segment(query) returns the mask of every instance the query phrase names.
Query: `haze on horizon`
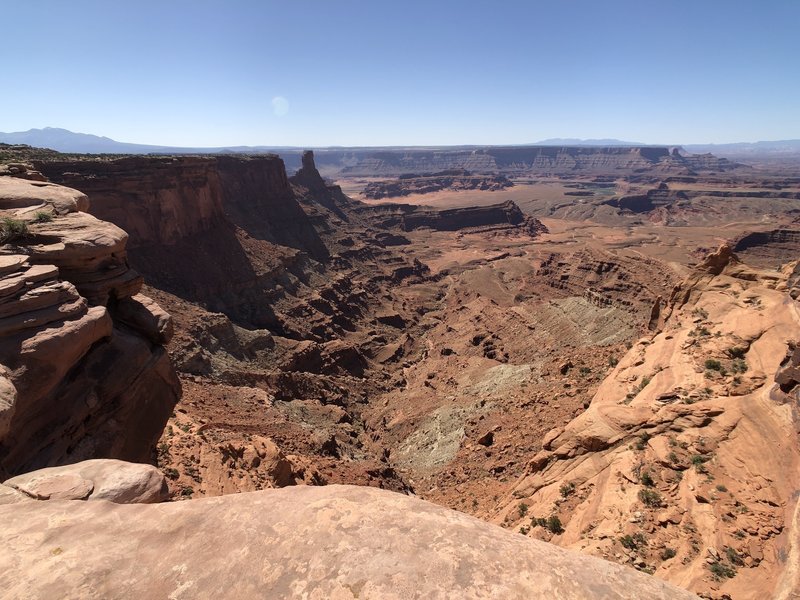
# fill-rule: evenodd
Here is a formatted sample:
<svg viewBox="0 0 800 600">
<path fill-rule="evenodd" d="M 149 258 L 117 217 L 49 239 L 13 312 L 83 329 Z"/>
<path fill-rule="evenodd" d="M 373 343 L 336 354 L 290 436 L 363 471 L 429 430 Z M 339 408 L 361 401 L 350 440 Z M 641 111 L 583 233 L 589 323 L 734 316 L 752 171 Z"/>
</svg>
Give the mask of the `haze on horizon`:
<svg viewBox="0 0 800 600">
<path fill-rule="evenodd" d="M 110 137 L 118 141 L 177 146 L 325 146 L 523 144 L 549 138 L 614 138 L 652 144 L 715 143 L 800 138 L 800 75 L 796 58 L 796 27 L 800 19 L 800 2 L 773 0 L 764 3 L 678 0 L 660 4 L 635 1 L 510 2 L 329 2 L 189 1 L 118 3 L 84 0 L 67 3 L 52 1 L 3 3 L 5 47 L 13 50 L 4 64 L 5 93 L 0 96 L 0 131 L 18 131 L 49 126 Z"/>
</svg>

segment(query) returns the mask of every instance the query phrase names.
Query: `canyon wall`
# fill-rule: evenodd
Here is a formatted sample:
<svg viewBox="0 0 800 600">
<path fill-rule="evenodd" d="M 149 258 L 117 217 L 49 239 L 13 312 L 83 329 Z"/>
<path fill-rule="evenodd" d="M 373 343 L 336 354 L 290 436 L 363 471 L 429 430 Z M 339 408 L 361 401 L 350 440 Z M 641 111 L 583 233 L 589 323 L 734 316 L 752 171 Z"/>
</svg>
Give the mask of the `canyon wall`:
<svg viewBox="0 0 800 600">
<path fill-rule="evenodd" d="M 173 332 L 170 317 L 148 298 L 138 294 L 143 279 L 128 266 L 126 255 L 127 234 L 117 227 L 87 214 L 88 199 L 79 191 L 45 183 L 0 176 L 0 209 L 5 219 L 0 258 L 0 474 L 8 474 L 100 456 L 147 462 L 181 391 L 164 346 Z"/>
<path fill-rule="evenodd" d="M 317 164 L 321 172 L 327 176 L 395 176 L 407 173 L 428 173 L 456 169 L 464 169 L 478 173 L 499 173 L 521 175 L 552 175 L 581 173 L 617 175 L 645 172 L 660 172 L 685 175 L 696 171 L 715 172 L 731 170 L 740 167 L 736 163 L 709 155 L 691 155 L 665 147 L 518 146 L 512 147 L 477 147 L 426 149 L 389 148 L 379 149 L 321 149 L 316 151 Z M 299 166 L 299 153 L 285 150 L 282 155 L 291 171 Z"/>
</svg>

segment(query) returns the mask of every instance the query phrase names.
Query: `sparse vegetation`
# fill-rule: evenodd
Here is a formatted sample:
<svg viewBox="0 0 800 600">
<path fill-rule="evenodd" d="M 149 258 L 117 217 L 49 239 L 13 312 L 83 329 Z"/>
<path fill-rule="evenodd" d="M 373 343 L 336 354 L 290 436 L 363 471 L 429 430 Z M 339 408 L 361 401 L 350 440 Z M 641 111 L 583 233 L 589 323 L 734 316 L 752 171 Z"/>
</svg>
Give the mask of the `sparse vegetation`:
<svg viewBox="0 0 800 600">
<path fill-rule="evenodd" d="M 649 487 L 655 487 L 655 482 L 652 477 L 651 473 L 649 471 L 645 471 L 640 477 L 640 481 L 644 486 Z"/>
<path fill-rule="evenodd" d="M 564 484 L 560 487 L 560 495 L 565 498 L 569 496 L 574 493 L 575 489 L 575 485 L 572 481 L 568 483 Z"/>
<path fill-rule="evenodd" d="M 0 244 L 8 243 L 25 237 L 28 233 L 27 222 L 9 217 L 3 217 L 0 223 Z"/>
<path fill-rule="evenodd" d="M 651 437 L 649 433 L 645 432 L 646 433 L 641 434 L 635 446 L 637 450 L 642 451 L 645 449 Z"/>
<path fill-rule="evenodd" d="M 644 488 L 639 491 L 638 496 L 641 502 L 646 506 L 652 508 L 660 507 L 662 504 L 662 498 L 658 491 L 650 488 Z"/>
<path fill-rule="evenodd" d="M 669 547 L 665 547 L 661 552 L 660 557 L 662 561 L 668 560 L 675 557 L 677 553 L 675 549 Z"/>
<path fill-rule="evenodd" d="M 53 216 L 50 212 L 44 211 L 37 211 L 34 216 L 33 222 L 38 223 L 42 223 L 49 222 L 53 220 Z"/>
<path fill-rule="evenodd" d="M 716 487 L 717 490 L 724 493 L 728 491 L 727 487 L 726 486 L 722 484 L 718 484 Z"/>
<path fill-rule="evenodd" d="M 517 508 L 520 517 L 525 517 L 527 514 L 529 509 L 529 505 L 523 502 L 523 503 L 518 504 Z"/>
<path fill-rule="evenodd" d="M 555 534 L 559 534 L 563 532 L 563 526 L 559 516 L 553 515 L 548 518 L 546 523 L 546 527 L 551 533 Z"/>
<path fill-rule="evenodd" d="M 726 547 L 726 557 L 731 564 L 737 566 L 744 566 L 744 561 L 735 549 L 731 547 Z"/>
<path fill-rule="evenodd" d="M 718 371 L 722 370 L 722 365 L 719 360 L 713 359 L 706 359 L 704 363 L 705 368 L 709 370 Z"/>
<path fill-rule="evenodd" d="M 714 576 L 717 580 L 728 578 L 733 578 L 736 574 L 736 569 L 719 561 L 715 561 L 709 565 L 709 569 Z"/>
<path fill-rule="evenodd" d="M 728 349 L 728 353 L 732 358 L 737 359 L 743 359 L 746 354 L 747 348 L 734 346 Z"/>
<path fill-rule="evenodd" d="M 731 366 L 731 371 L 735 373 L 745 373 L 748 369 L 748 365 L 743 359 L 737 358 L 732 361 Z"/>
<path fill-rule="evenodd" d="M 643 533 L 638 532 L 632 535 L 625 535 L 620 538 L 620 542 L 623 547 L 630 550 L 635 550 L 639 548 L 647 545 L 647 541 Z"/>
</svg>

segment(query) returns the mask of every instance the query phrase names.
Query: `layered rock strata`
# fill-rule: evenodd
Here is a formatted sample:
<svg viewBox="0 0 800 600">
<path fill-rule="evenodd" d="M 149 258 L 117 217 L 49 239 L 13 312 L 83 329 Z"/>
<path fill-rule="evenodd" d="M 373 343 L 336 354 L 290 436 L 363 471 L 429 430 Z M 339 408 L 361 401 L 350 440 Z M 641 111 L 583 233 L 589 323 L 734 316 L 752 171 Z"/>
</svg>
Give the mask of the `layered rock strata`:
<svg viewBox="0 0 800 600">
<path fill-rule="evenodd" d="M 80 192 L 52 184 L 0 177 L 0 208 L 10 232 L 0 250 L 0 361 L 3 371 L 2 400 L 0 404 L 0 473 L 14 474 L 36 468 L 100 456 L 147 461 L 179 394 L 179 385 L 163 345 L 170 333 L 169 317 L 147 298 L 137 295 L 143 278 L 128 267 L 125 249 L 128 235 L 117 227 L 87 214 L 88 198 Z"/>
</svg>

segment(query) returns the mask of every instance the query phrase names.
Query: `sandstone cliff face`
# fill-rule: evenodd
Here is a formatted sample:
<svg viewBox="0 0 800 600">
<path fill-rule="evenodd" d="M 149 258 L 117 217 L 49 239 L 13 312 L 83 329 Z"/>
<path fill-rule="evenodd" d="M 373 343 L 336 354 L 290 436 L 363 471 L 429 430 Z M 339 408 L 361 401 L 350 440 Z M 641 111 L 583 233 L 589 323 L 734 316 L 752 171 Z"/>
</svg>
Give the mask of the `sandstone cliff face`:
<svg viewBox="0 0 800 600">
<path fill-rule="evenodd" d="M 674 586 L 623 567 L 519 536 L 468 516 L 403 495 L 367 488 L 328 486 L 323 488 L 305 487 L 240 494 L 175 503 L 145 505 L 71 501 L 23 502 L 0 507 L 0 562 L 8 567 L 0 572 L 0 586 L 10 598 L 57 598 L 338 598 L 386 599 L 403 598 L 479 598 L 640 599 L 687 600 L 697 597 Z"/>
<path fill-rule="evenodd" d="M 410 231 L 426 227 L 438 231 L 505 229 L 519 228 L 532 235 L 547 232 L 546 227 L 538 220 L 525 215 L 513 201 L 491 205 L 440 210 L 415 205 L 395 204 L 372 206 L 362 212 L 370 215 L 372 222 L 383 228 L 398 228 L 404 231 Z"/>
<path fill-rule="evenodd" d="M 699 171 L 723 172 L 740 167 L 736 163 L 709 155 L 689 155 L 664 147 L 621 147 L 531 146 L 527 147 L 477 147 L 457 150 L 447 149 L 317 150 L 317 162 L 322 172 L 329 175 L 360 176 L 395 176 L 408 173 L 428 173 L 456 169 L 464 169 L 479 173 L 525 174 L 529 175 L 604 174 L 618 176 L 622 174 L 661 173 L 675 175 L 687 175 Z M 299 156 L 286 151 L 283 155 L 289 168 L 297 168 Z"/>
<path fill-rule="evenodd" d="M 746 258 L 747 262 L 766 267 L 775 267 L 800 256 L 800 229 L 794 228 L 782 228 L 769 231 L 751 233 L 743 236 L 734 243 L 733 250 Z"/>
<path fill-rule="evenodd" d="M 371 182 L 364 188 L 362 195 L 367 198 L 374 199 L 389 198 L 407 196 L 413 194 L 426 194 L 444 190 L 457 191 L 471 190 L 498 191 L 515 185 L 508 178 L 502 175 L 475 175 L 466 170 L 456 169 L 427 175 L 405 174 L 396 180 Z"/>
<path fill-rule="evenodd" d="M 125 250 L 127 235 L 121 229 L 85 213 L 89 201 L 81 192 L 50 184 L 0 176 L 0 210 L 9 223 L 16 223 L 17 236 L 7 236 L 0 248 L 0 363 L 2 367 L 2 399 L 0 403 L 0 473 L 10 474 L 100 456 L 147 461 L 180 392 L 179 384 L 162 344 L 171 336 L 169 317 L 147 298 L 137 294 L 143 279 L 128 267 Z"/>
<path fill-rule="evenodd" d="M 160 288 L 227 313 L 234 319 L 256 326 L 281 327 L 270 307 L 275 301 L 274 290 L 282 278 L 293 279 L 295 271 L 302 272 L 307 257 L 324 258 L 327 250 L 294 196 L 280 159 L 274 156 L 257 157 L 177 158 L 128 158 L 111 161 L 45 162 L 38 165 L 51 180 L 74 186 L 92 197 L 92 213 L 117 225 L 130 233 L 130 261 L 136 269 L 147 274 L 149 282 Z M 196 270 L 202 264 L 202 274 Z"/>
</svg>

